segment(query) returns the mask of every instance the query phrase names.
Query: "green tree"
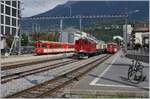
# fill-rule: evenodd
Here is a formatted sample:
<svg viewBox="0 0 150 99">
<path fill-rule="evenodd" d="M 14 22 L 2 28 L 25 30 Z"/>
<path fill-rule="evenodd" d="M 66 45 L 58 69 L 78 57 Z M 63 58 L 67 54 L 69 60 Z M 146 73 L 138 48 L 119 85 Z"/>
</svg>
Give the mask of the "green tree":
<svg viewBox="0 0 150 99">
<path fill-rule="evenodd" d="M 28 37 L 26 34 L 27 33 L 24 33 L 20 36 L 22 36 L 21 39 L 21 45 L 23 46 L 27 46 L 28 42 L 29 44 Z"/>
</svg>

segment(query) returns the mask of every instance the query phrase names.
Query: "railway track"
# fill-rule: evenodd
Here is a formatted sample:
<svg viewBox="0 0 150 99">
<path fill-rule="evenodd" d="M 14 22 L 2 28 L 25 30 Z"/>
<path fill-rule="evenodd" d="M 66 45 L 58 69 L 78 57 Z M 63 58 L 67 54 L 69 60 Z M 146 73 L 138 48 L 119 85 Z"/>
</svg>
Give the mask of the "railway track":
<svg viewBox="0 0 150 99">
<path fill-rule="evenodd" d="M 45 66 L 44 66 L 37 68 L 25 71 L 15 73 L 8 75 L 2 76 L 1 79 L 1 84 L 3 84 L 16 79 L 23 78 L 23 77 L 38 73 L 39 73 L 50 70 L 51 69 L 58 68 L 58 67 L 66 65 L 72 63 L 79 61 L 80 60 L 76 60 L 72 59 L 73 60 L 69 60 L 61 62 L 60 62 L 53 64 Z"/>
<path fill-rule="evenodd" d="M 32 60 L 25 62 L 20 62 L 8 64 L 2 64 L 1 69 L 1 70 L 5 70 L 17 68 L 23 67 L 31 65 L 35 65 L 36 64 L 48 62 L 57 60 L 64 59 L 64 57 L 60 57 L 62 58 L 51 59 L 37 60 L 39 61 Z M 68 58 L 73 58 L 73 56 L 69 56 Z M 66 57 L 65 56 L 65 58 L 66 58 Z"/>
<path fill-rule="evenodd" d="M 76 80 L 82 76 L 86 73 L 88 72 L 99 64 L 102 63 L 102 62 L 110 57 L 110 55 L 106 55 L 100 58 L 96 59 L 89 63 L 80 67 L 66 73 L 55 78 L 51 80 L 46 81 L 42 83 L 21 91 L 5 97 L 8 98 L 22 98 L 20 97 L 25 98 L 35 98 L 39 97 L 37 98 L 48 97 L 53 97 L 58 96 L 56 95 L 62 93 L 58 91 L 60 91 L 61 87 L 62 88 L 71 83 L 71 82 Z"/>
</svg>

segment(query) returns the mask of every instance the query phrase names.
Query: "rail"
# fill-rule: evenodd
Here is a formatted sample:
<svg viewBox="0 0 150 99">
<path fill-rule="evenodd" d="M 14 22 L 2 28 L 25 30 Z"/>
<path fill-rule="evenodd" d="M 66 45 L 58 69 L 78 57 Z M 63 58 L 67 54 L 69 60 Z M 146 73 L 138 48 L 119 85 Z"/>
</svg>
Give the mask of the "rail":
<svg viewBox="0 0 150 99">
<path fill-rule="evenodd" d="M 70 71 L 51 80 L 45 81 L 45 82 L 34 86 L 29 88 L 13 94 L 5 97 L 9 98 L 15 98 L 17 97 L 28 98 L 45 97 L 53 97 L 57 95 L 57 94 L 61 92 L 59 90 L 64 87 L 68 84 L 75 80 L 76 80 L 91 70 L 99 64 L 103 62 L 103 61 L 107 59 L 112 55 L 106 55 L 104 56 L 94 60 L 92 62 L 85 64 L 87 65 L 80 66 L 80 67 Z"/>
<path fill-rule="evenodd" d="M 77 60 L 72 59 L 72 60 L 61 62 L 50 65 L 39 67 L 41 68 L 37 68 L 26 71 L 18 72 L 19 73 L 14 73 L 9 75 L 3 76 L 1 78 L 1 84 L 2 84 L 6 83 L 15 79 L 23 78 L 23 77 L 38 73 L 39 73 L 50 70 L 51 69 L 58 68 L 58 67 L 73 63 L 79 61 Z"/>
</svg>

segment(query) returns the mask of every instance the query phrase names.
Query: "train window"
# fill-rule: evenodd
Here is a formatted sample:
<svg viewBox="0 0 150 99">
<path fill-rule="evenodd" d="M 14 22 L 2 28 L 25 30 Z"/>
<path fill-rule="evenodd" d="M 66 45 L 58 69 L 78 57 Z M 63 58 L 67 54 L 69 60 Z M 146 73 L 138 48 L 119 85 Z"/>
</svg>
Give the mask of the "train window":
<svg viewBox="0 0 150 99">
<path fill-rule="evenodd" d="M 52 50 L 54 48 L 52 43 L 51 46 Z"/>
<path fill-rule="evenodd" d="M 52 45 L 51 43 L 50 48 L 53 48 L 53 44 Z"/>
<path fill-rule="evenodd" d="M 79 41 L 76 41 L 76 44 L 79 44 Z"/>
<path fill-rule="evenodd" d="M 37 44 L 37 47 L 41 47 L 41 44 Z"/>
<path fill-rule="evenodd" d="M 44 48 L 47 48 L 47 44 L 42 44 L 43 49 Z"/>
<path fill-rule="evenodd" d="M 61 48 L 61 44 L 60 43 L 59 48 Z"/>
</svg>

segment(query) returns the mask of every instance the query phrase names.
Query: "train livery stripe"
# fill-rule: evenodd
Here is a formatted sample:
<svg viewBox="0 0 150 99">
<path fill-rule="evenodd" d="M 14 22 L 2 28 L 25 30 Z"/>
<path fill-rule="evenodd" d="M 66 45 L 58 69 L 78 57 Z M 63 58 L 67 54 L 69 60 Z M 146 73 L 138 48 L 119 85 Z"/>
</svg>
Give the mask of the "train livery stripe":
<svg viewBox="0 0 150 99">
<path fill-rule="evenodd" d="M 64 52 L 69 52 L 74 51 L 74 48 L 66 49 L 59 48 L 57 49 L 44 49 L 44 53 L 51 53 Z"/>
</svg>

